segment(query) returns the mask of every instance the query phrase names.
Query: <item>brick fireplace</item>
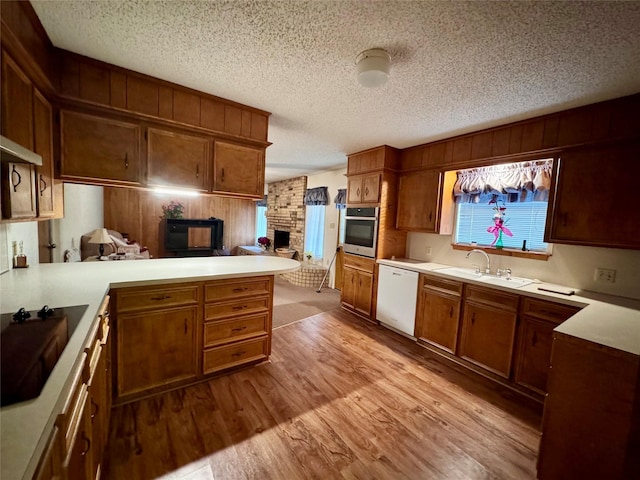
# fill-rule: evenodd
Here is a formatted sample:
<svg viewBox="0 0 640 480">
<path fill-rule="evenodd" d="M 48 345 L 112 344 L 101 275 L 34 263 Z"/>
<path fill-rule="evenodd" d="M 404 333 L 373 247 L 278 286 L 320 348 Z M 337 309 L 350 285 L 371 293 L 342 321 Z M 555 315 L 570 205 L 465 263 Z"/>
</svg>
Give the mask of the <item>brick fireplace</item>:
<svg viewBox="0 0 640 480">
<path fill-rule="evenodd" d="M 289 233 L 289 245 L 283 245 L 296 250 L 298 259 L 302 259 L 304 249 L 305 215 L 304 197 L 307 184 L 307 176 L 303 176 L 267 184 L 268 185 L 267 210 L 267 237 L 275 241 L 275 230 Z M 282 236 L 281 232 L 278 237 Z"/>
</svg>

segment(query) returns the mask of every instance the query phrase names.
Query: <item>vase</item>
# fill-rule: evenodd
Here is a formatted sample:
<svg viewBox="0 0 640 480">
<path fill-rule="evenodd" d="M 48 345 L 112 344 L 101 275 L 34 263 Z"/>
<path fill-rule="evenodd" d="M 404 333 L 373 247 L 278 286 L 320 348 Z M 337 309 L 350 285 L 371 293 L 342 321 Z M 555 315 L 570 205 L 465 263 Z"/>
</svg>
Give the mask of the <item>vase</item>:
<svg viewBox="0 0 640 480">
<path fill-rule="evenodd" d="M 495 245 L 495 248 L 498 249 L 503 249 L 502 232 L 501 230 L 499 233 L 498 239 Z"/>
</svg>

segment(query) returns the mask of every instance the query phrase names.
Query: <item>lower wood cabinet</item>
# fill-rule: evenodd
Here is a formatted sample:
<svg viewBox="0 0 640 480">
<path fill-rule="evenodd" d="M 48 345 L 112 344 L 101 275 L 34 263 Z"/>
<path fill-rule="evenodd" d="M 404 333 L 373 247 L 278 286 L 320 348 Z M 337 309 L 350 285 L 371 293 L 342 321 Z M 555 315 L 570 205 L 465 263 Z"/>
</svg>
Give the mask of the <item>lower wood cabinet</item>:
<svg viewBox="0 0 640 480">
<path fill-rule="evenodd" d="M 375 318 L 375 313 L 373 305 L 375 277 L 375 260 L 350 254 L 344 254 L 343 278 L 341 296 L 341 302 L 343 306 L 369 319 Z"/>
<path fill-rule="evenodd" d="M 467 285 L 465 290 L 461 340 L 459 353 L 460 357 L 484 368 L 504 378 L 510 377 L 515 338 L 519 297 L 505 292 Z"/>
<path fill-rule="evenodd" d="M 460 322 L 461 298 L 463 283 L 442 279 L 422 274 L 419 281 L 421 287 L 419 293 L 416 317 L 415 335 L 418 341 L 426 342 L 452 354 L 457 352 L 458 335 Z"/>
<path fill-rule="evenodd" d="M 198 373 L 197 333 L 199 326 L 197 305 L 149 310 L 136 313 L 124 314 L 118 313 L 117 354 L 118 376 L 118 396 L 124 396 L 196 377 Z"/>
</svg>

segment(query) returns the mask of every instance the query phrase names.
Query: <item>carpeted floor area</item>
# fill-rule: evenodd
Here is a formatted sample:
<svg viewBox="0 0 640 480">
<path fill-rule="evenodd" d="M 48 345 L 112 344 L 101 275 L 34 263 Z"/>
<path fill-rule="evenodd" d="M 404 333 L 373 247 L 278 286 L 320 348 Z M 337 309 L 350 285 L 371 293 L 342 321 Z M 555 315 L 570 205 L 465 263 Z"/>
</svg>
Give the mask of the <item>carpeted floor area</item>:
<svg viewBox="0 0 640 480">
<path fill-rule="evenodd" d="M 308 317 L 340 307 L 340 291 L 325 287 L 317 294 L 317 288 L 302 287 L 291 284 L 277 275 L 276 274 L 274 286 L 273 329 Z"/>
</svg>

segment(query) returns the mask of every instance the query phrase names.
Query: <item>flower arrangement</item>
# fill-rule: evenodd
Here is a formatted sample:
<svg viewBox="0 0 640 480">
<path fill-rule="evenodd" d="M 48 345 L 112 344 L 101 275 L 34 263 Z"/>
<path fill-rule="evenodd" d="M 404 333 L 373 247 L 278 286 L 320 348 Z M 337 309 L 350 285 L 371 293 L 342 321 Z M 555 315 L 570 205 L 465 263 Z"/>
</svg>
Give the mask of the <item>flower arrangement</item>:
<svg viewBox="0 0 640 480">
<path fill-rule="evenodd" d="M 487 228 L 487 232 L 494 234 L 494 241 L 489 245 L 494 246 L 497 249 L 503 249 L 502 235 L 503 233 L 511 238 L 514 234 L 505 226 L 506 222 L 505 217 L 506 208 L 503 202 L 501 207 L 496 200 L 493 199 L 488 203 L 495 204 L 493 208 L 494 212 L 493 219 L 494 224 Z"/>
<path fill-rule="evenodd" d="M 184 206 L 181 202 L 172 201 L 167 205 L 162 206 L 163 215 L 159 218 L 164 219 L 176 219 L 183 218 Z"/>
<path fill-rule="evenodd" d="M 307 262 L 310 262 L 313 256 L 312 252 L 308 251 L 306 252 L 304 252 L 304 257 L 306 258 Z"/>
<path fill-rule="evenodd" d="M 266 237 L 262 236 L 264 237 L 259 237 L 257 240 L 257 242 L 263 249 L 268 250 L 271 245 L 271 240 L 267 237 Z"/>
</svg>

